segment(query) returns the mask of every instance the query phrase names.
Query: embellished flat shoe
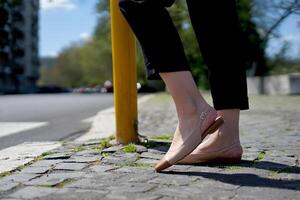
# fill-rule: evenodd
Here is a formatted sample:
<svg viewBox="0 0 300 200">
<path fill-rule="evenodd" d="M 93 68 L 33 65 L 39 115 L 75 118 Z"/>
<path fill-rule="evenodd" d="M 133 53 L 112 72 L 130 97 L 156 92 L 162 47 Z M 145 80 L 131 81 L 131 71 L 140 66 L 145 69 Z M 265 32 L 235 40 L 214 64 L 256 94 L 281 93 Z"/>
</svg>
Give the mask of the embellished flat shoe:
<svg viewBox="0 0 300 200">
<path fill-rule="evenodd" d="M 229 164 L 233 164 L 238 163 L 242 160 L 241 159 L 243 151 L 241 146 L 239 142 L 237 142 L 229 146 L 223 148 L 217 151 L 203 152 L 205 151 L 194 153 L 192 151 L 192 153 L 188 155 L 177 163 L 178 164 L 206 164 L 210 163 Z"/>
<path fill-rule="evenodd" d="M 207 135 L 215 132 L 224 122 L 223 118 L 221 116 L 217 117 L 217 112 L 212 108 L 211 108 L 207 111 L 205 111 L 201 112 L 200 117 L 201 126 L 200 131 L 194 131 L 193 134 L 189 135 L 184 141 L 180 141 L 180 142 L 173 139 L 172 143 L 168 151 L 162 159 L 156 164 L 155 169 L 156 172 L 159 172 L 175 164 L 193 151 L 202 141 Z M 214 115 L 212 122 L 203 130 L 202 131 L 202 127 L 203 121 L 208 118 L 207 117 L 210 113 Z M 178 126 L 175 134 L 180 132 Z M 177 138 L 181 138 L 179 135 Z"/>
</svg>

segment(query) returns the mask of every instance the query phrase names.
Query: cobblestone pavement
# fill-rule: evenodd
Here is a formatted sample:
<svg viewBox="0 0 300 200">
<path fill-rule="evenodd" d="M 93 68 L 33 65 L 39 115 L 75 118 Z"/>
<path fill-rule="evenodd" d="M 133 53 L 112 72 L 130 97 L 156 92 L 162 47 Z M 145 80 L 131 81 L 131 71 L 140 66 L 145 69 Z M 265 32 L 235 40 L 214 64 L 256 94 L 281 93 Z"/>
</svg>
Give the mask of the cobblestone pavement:
<svg viewBox="0 0 300 200">
<path fill-rule="evenodd" d="M 111 146 L 114 142 L 113 138 L 104 139 L 100 141 L 94 140 L 82 143 L 68 142 L 58 149 L 44 154 L 28 165 L 24 166 L 13 172 L 1 175 L 0 182 L 0 198 L 5 199 L 137 199 L 151 200 L 160 199 L 166 200 L 171 199 L 294 199 L 300 199 L 300 166 L 299 162 L 300 156 L 300 96 L 250 96 L 250 102 L 251 110 L 241 112 L 241 139 L 244 150 L 243 160 L 240 164 L 230 165 L 179 165 L 173 166 L 164 173 L 157 173 L 153 172 L 153 166 L 163 155 L 167 151 L 170 139 L 167 135 L 172 135 L 175 129 L 177 121 L 174 106 L 169 96 L 164 93 L 156 96 L 139 108 L 139 126 L 140 134 L 149 136 L 149 141 L 136 145 L 131 144 L 125 146 L 115 145 Z"/>
</svg>

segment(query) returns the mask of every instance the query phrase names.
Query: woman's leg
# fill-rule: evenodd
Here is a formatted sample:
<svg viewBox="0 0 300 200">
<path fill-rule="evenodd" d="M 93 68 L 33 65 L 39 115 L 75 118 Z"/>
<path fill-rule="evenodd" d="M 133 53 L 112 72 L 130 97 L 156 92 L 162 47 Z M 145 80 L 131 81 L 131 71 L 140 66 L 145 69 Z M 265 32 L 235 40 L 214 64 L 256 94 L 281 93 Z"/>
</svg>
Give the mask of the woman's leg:
<svg viewBox="0 0 300 200">
<path fill-rule="evenodd" d="M 170 148 L 165 156 L 156 166 L 156 170 L 159 171 L 172 165 L 192 151 L 202 140 L 202 133 L 211 126 L 215 128 L 220 125 L 216 120 L 217 114 L 216 110 L 210 106 L 208 104 L 201 95 L 193 79 L 192 75 L 188 66 L 181 41 L 177 31 L 164 5 L 157 3 L 164 1 L 144 0 L 120 0 L 119 6 L 123 14 L 134 32 L 141 45 L 144 55 L 148 79 L 158 79 L 162 78 L 169 90 L 175 103 L 179 122 Z"/>
<path fill-rule="evenodd" d="M 225 123 L 217 132 L 209 137 L 209 140 L 199 145 L 193 153 L 216 151 L 232 144 L 238 143 L 234 149 L 237 154 L 241 154 L 242 152 L 239 141 L 239 116 L 240 110 L 244 110 L 249 109 L 247 92 L 246 75 L 243 60 L 242 47 L 240 42 L 241 34 L 240 24 L 239 24 L 235 0 L 223 0 L 218 2 L 206 0 L 187 0 L 191 21 L 194 28 L 202 55 L 208 67 L 212 95 L 215 109 L 217 109 L 219 115 L 223 116 Z"/>
<path fill-rule="evenodd" d="M 119 6 L 121 11 L 134 33 L 142 48 L 146 70 L 147 80 L 161 80 L 159 73 L 161 72 L 190 71 L 181 40 L 179 35 L 165 6 L 166 5 L 170 6 L 173 0 L 119 0 Z"/>
</svg>

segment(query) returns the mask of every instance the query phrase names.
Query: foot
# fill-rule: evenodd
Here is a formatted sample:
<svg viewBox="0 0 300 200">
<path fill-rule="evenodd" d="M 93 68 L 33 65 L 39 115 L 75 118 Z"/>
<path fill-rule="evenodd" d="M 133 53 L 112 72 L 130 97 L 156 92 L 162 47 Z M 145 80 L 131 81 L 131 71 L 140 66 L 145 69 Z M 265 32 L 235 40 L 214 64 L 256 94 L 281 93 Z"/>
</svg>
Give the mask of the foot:
<svg viewBox="0 0 300 200">
<path fill-rule="evenodd" d="M 215 139 L 213 139 L 213 138 L 215 134 L 213 134 L 208 136 L 209 138 L 204 142 L 199 145 L 194 151 L 178 162 L 178 164 L 195 164 L 216 163 L 220 163 L 224 164 L 237 163 L 241 161 L 241 159 L 243 151 L 240 142 L 233 142 L 232 144 L 226 145 L 211 145 Z"/>
<path fill-rule="evenodd" d="M 222 125 L 223 121 L 222 117 L 217 117 L 218 115 L 215 109 L 208 105 L 206 105 L 200 111 L 180 119 L 178 124 L 173 138 L 172 143 L 168 151 L 165 156 L 161 159 L 155 167 L 155 170 L 158 172 L 169 167 L 173 165 L 182 159 L 193 151 L 202 141 L 205 136 L 212 133 L 218 129 Z"/>
<path fill-rule="evenodd" d="M 240 162 L 242 156 L 243 150 L 240 143 L 238 131 L 238 122 L 232 118 L 228 118 L 224 113 L 220 113 L 223 117 L 225 122 L 223 126 L 222 126 L 216 131 L 208 136 L 201 144 L 197 146 L 197 148 L 187 156 L 183 159 L 178 162 L 178 164 L 192 164 L 213 162 L 224 163 L 233 163 Z M 237 118 L 239 117 L 234 117 Z"/>
</svg>

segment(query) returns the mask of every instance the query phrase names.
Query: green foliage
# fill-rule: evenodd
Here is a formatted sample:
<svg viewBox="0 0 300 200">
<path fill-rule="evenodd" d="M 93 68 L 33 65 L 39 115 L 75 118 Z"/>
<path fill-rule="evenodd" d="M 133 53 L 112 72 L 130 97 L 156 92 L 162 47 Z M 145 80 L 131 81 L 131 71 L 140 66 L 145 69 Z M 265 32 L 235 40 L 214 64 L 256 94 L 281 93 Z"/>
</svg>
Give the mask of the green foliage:
<svg viewBox="0 0 300 200">
<path fill-rule="evenodd" d="M 262 75 L 266 75 L 268 71 L 266 64 L 265 51 L 266 46 L 262 39 L 257 30 L 257 25 L 253 22 L 252 11 L 252 7 L 253 5 L 252 0 L 240 0 L 237 5 L 238 7 L 238 12 L 242 30 L 242 35 L 244 51 L 245 66 L 248 70 L 248 75 L 254 75 L 258 76 Z"/>
<path fill-rule="evenodd" d="M 99 145 L 101 149 L 107 148 L 112 146 L 110 142 L 111 140 L 108 138 L 104 138 L 100 140 L 100 144 Z"/>
<path fill-rule="evenodd" d="M 112 74 L 111 32 L 110 22 L 109 1 L 103 0 L 99 0 L 95 8 L 98 18 L 98 22 L 94 30 L 93 36 L 89 40 L 72 44 L 61 52 L 56 60 L 53 67 L 49 68 L 42 67 L 40 72 L 41 78 L 38 85 L 54 84 L 67 87 L 77 87 L 85 85 L 91 85 L 102 84 L 106 80 L 112 80 Z M 185 52 L 195 80 L 199 86 L 205 89 L 209 89 L 208 72 L 200 52 L 194 31 L 191 25 L 185 0 L 177 0 L 173 6 L 168 9 L 183 42 Z M 265 47 L 261 44 L 261 40 L 256 30 L 256 26 L 252 21 L 250 12 L 252 5 L 252 0 L 241 0 L 238 7 L 242 25 L 248 47 L 247 57 L 250 68 L 252 63 L 256 63 L 260 70 L 256 70 L 254 74 L 264 74 L 266 71 L 265 67 L 264 52 Z M 146 83 L 145 67 L 141 49 L 137 42 L 137 78 L 139 82 Z"/>
<path fill-rule="evenodd" d="M 132 143 L 130 143 L 126 145 L 122 148 L 123 152 L 128 153 L 135 153 L 137 151 L 136 146 Z"/>
</svg>

